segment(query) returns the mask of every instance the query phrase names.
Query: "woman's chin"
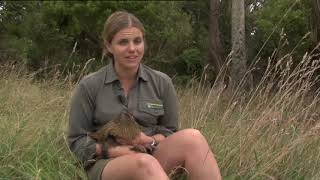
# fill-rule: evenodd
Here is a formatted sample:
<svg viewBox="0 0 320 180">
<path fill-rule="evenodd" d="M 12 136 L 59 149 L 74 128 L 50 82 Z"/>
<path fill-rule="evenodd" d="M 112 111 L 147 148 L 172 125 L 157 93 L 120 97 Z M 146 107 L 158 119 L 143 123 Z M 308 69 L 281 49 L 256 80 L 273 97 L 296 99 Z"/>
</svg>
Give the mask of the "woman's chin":
<svg viewBox="0 0 320 180">
<path fill-rule="evenodd" d="M 139 66 L 140 62 L 129 62 L 131 63 L 126 63 L 123 67 L 126 69 L 132 69 L 136 70 Z"/>
</svg>

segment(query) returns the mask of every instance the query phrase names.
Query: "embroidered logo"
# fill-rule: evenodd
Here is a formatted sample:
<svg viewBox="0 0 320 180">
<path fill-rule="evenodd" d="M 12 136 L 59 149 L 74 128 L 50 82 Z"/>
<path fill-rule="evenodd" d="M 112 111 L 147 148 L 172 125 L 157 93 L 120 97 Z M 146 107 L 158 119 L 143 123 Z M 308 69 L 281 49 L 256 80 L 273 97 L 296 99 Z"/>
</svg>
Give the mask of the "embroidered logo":
<svg viewBox="0 0 320 180">
<path fill-rule="evenodd" d="M 163 108 L 163 104 L 151 103 L 147 103 L 147 107 L 151 109 L 162 109 Z"/>
</svg>

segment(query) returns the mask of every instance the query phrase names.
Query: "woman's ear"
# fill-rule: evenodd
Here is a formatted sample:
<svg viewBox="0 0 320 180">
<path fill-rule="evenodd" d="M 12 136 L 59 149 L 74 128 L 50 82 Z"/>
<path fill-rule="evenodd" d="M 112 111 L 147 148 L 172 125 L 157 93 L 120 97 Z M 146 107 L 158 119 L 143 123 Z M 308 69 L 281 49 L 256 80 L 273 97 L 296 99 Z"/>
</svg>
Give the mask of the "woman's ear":
<svg viewBox="0 0 320 180">
<path fill-rule="evenodd" d="M 107 42 L 106 41 L 105 45 L 107 52 L 111 53 L 112 55 L 113 53 L 111 46 L 111 43 Z"/>
</svg>

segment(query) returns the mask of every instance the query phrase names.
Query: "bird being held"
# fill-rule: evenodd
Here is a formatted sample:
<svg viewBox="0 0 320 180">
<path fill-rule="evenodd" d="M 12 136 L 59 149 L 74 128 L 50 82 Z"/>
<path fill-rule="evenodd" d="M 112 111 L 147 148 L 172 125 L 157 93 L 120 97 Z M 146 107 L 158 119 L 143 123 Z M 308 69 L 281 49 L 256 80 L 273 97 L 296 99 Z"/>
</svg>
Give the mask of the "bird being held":
<svg viewBox="0 0 320 180">
<path fill-rule="evenodd" d="M 117 140 L 124 140 L 128 142 L 131 142 L 138 137 L 142 131 L 142 126 L 141 126 L 136 122 L 134 117 L 131 113 L 127 112 L 121 112 L 117 117 L 111 120 L 101 128 L 95 132 L 89 134 L 89 136 L 97 141 L 97 143 L 108 143 L 108 146 L 115 146 L 120 145 L 119 141 Z M 148 149 L 141 145 L 132 145 L 134 146 L 130 149 L 137 152 L 147 153 Z"/>
</svg>

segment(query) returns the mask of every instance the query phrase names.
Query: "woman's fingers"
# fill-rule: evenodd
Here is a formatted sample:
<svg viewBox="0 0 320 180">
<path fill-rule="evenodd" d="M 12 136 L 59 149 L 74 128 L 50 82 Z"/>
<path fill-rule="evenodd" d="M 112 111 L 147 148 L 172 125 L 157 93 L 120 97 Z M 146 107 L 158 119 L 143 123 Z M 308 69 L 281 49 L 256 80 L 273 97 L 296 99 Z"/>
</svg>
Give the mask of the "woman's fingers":
<svg viewBox="0 0 320 180">
<path fill-rule="evenodd" d="M 130 145 L 120 145 L 118 146 L 117 146 L 109 148 L 108 153 L 109 151 L 109 157 L 118 157 L 123 155 L 132 154 L 136 153 L 137 152 L 130 150 L 134 147 Z"/>
<path fill-rule="evenodd" d="M 141 145 L 146 146 L 150 144 L 153 140 L 153 138 L 149 136 L 148 136 L 142 132 L 141 132 L 139 136 L 135 138 L 132 142 L 132 144 L 137 145 Z"/>
</svg>

